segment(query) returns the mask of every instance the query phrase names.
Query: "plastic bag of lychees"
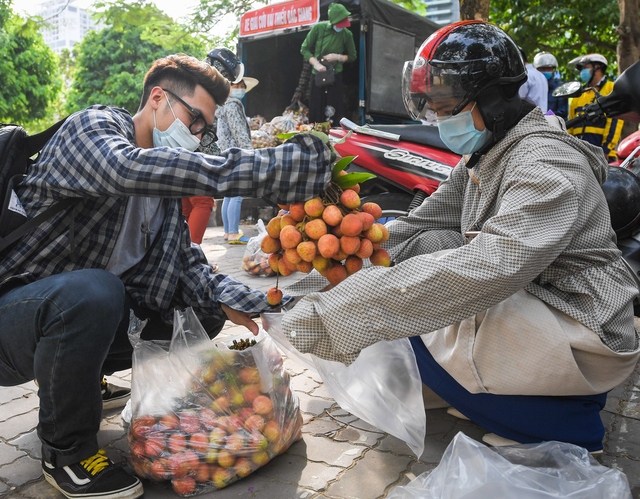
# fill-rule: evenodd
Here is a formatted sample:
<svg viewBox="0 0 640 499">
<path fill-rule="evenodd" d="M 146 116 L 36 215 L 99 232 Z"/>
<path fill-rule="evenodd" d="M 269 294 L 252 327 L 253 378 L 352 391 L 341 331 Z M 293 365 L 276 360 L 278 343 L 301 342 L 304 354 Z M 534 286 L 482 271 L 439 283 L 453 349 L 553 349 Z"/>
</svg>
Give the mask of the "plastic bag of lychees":
<svg viewBox="0 0 640 499">
<path fill-rule="evenodd" d="M 266 228 L 262 220 L 258 220 L 256 227 L 258 230 L 258 235 L 250 238 L 244 253 L 241 266 L 242 270 L 251 275 L 262 277 L 273 277 L 277 274 L 271 267 L 268 262 L 268 255 L 261 250 L 261 245 L 262 241 L 267 234 Z"/>
<path fill-rule="evenodd" d="M 138 476 L 157 481 L 169 481 L 179 495 L 188 496 L 222 488 L 248 475 L 284 451 L 301 436 L 302 421 L 297 395 L 291 390 L 290 378 L 283 365 L 283 359 L 271 338 L 263 331 L 256 337 L 250 334 L 211 341 L 192 310 L 174 314 L 174 332 L 170 347 L 134 338 L 134 350 L 131 399 L 133 416 L 128 435 L 130 450 L 129 461 Z"/>
</svg>

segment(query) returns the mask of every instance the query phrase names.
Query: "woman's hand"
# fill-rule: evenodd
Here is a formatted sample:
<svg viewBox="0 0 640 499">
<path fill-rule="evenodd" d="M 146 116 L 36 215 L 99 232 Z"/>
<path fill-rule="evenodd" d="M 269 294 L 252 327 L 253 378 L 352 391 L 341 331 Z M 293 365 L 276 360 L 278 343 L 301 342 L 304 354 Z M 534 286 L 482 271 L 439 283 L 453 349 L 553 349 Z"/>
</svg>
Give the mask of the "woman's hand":
<svg viewBox="0 0 640 499">
<path fill-rule="evenodd" d="M 320 63 L 318 61 L 317 63 L 313 65 L 317 72 L 322 72 L 326 71 L 326 67 Z"/>
<path fill-rule="evenodd" d="M 259 332 L 259 327 L 251 318 L 251 314 L 237 311 L 229 307 L 224 304 L 220 303 L 222 309 L 225 313 L 230 321 L 238 325 L 244 326 L 257 336 Z"/>
<path fill-rule="evenodd" d="M 347 56 L 333 53 L 331 53 L 324 56 L 323 57 L 326 61 L 330 62 L 337 61 L 342 62 L 346 62 Z"/>
</svg>

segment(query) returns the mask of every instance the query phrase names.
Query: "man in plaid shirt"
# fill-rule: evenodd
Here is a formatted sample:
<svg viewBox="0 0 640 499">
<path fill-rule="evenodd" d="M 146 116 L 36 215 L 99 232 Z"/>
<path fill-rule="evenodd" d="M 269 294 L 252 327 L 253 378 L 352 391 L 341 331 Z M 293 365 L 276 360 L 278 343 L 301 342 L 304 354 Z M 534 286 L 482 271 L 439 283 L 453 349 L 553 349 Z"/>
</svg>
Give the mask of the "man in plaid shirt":
<svg viewBox="0 0 640 499">
<path fill-rule="evenodd" d="M 145 77 L 141 106 L 133 118 L 123 109 L 94 106 L 70 116 L 48 144 L 17 190 L 20 202 L 30 218 L 63 199 L 74 198 L 78 201 L 27 235 L 0 258 L 0 386 L 10 386 L 38 379 L 40 403 L 38 434 L 42 442 L 44 478 L 68 497 L 138 497 L 143 493 L 141 482 L 110 462 L 98 448 L 97 437 L 103 403 L 101 395 L 101 374 L 131 367 L 131 347 L 126 336 L 130 310 L 151 320 L 151 335 L 171 334 L 166 323 L 175 308 L 192 307 L 212 336 L 218 333 L 226 318 L 257 333 L 258 326 L 249 317 L 270 308 L 263 293 L 252 290 L 230 277 L 214 273 L 199 245 L 191 244 L 188 227 L 182 218 L 180 198 L 200 195 L 263 196 L 283 205 L 320 195 L 331 179 L 330 150 L 317 137 L 302 135 L 277 148 L 254 150 L 229 149 L 218 156 L 192 152 L 210 131 L 216 106 L 223 104 L 229 93 L 229 84 L 214 68 L 189 56 L 174 55 L 156 61 Z"/>
</svg>

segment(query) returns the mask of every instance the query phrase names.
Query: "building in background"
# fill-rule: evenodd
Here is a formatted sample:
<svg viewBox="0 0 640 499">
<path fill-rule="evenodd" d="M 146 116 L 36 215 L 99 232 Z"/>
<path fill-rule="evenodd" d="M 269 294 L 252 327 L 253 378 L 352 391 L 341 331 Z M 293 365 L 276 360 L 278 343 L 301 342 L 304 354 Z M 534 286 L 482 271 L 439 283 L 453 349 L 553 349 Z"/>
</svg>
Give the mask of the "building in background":
<svg viewBox="0 0 640 499">
<path fill-rule="evenodd" d="M 50 0 L 39 5 L 36 15 L 42 17 L 45 21 L 45 25 L 41 31 L 45 44 L 58 54 L 65 48 L 71 50 L 76 43 L 82 40 L 88 31 L 102 28 L 91 19 L 91 13 L 85 9 L 81 8 L 76 5 L 76 0 Z"/>
<path fill-rule="evenodd" d="M 460 11 L 459 0 L 432 0 L 424 2 L 427 4 L 425 17 L 438 24 L 444 25 L 460 21 Z"/>
</svg>

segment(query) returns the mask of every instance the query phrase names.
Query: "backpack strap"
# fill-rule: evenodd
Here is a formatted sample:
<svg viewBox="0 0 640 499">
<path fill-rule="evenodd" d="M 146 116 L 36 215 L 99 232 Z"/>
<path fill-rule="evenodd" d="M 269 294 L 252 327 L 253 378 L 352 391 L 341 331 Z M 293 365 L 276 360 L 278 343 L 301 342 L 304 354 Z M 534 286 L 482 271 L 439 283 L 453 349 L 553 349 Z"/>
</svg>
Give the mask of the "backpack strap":
<svg viewBox="0 0 640 499">
<path fill-rule="evenodd" d="M 66 198 L 51 206 L 41 213 L 32 219 L 28 220 L 19 227 L 3 238 L 0 238 L 0 253 L 5 249 L 17 241 L 30 231 L 65 208 L 78 201 L 78 198 Z"/>
<path fill-rule="evenodd" d="M 62 126 L 68 117 L 67 116 L 49 128 L 37 134 L 28 136 L 23 140 L 27 151 L 27 156 L 30 157 L 39 152 L 43 148 L 46 143 Z"/>
</svg>

